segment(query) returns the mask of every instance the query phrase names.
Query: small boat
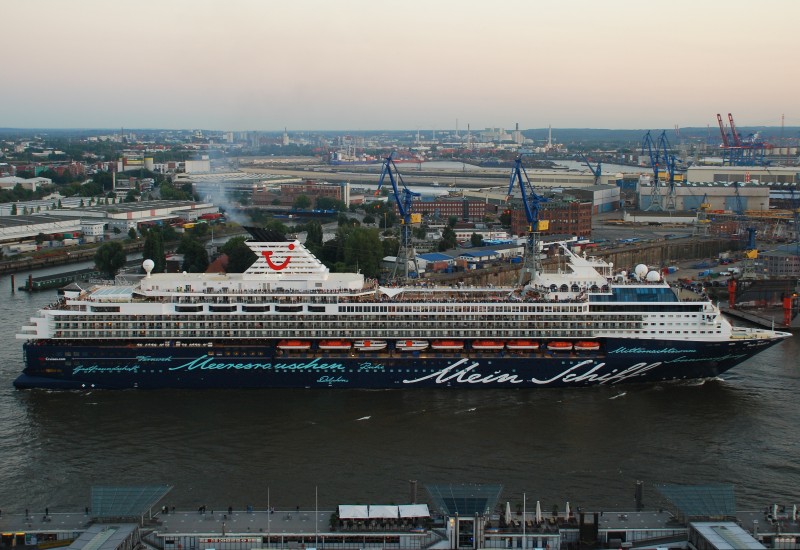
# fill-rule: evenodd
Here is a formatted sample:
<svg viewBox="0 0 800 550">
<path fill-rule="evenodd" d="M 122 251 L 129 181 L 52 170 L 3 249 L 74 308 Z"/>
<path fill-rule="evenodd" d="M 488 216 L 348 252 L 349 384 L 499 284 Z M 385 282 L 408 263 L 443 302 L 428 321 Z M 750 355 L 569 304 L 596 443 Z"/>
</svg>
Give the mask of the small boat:
<svg viewBox="0 0 800 550">
<path fill-rule="evenodd" d="M 593 341 L 577 341 L 574 346 L 575 351 L 596 351 L 600 349 L 600 345 L 599 342 Z"/>
<path fill-rule="evenodd" d="M 395 349 L 402 351 L 420 351 L 426 349 L 428 346 L 428 342 L 419 340 L 400 340 L 395 343 Z"/>
<path fill-rule="evenodd" d="M 387 342 L 382 340 L 356 340 L 354 344 L 354 348 L 359 351 L 379 351 L 385 349 L 387 346 Z"/>
<path fill-rule="evenodd" d="M 323 340 L 319 342 L 318 346 L 320 350 L 348 350 L 352 347 L 350 342 L 345 340 Z"/>
<path fill-rule="evenodd" d="M 447 340 L 436 340 L 431 343 L 431 348 L 435 350 L 462 350 L 464 347 L 464 343 L 461 341 Z"/>
<path fill-rule="evenodd" d="M 311 342 L 302 340 L 282 340 L 277 344 L 277 348 L 281 350 L 288 351 L 305 351 L 311 349 Z"/>
<path fill-rule="evenodd" d="M 571 351 L 573 348 L 573 343 L 566 341 L 552 341 L 547 343 L 547 349 L 551 351 Z"/>
<path fill-rule="evenodd" d="M 471 347 L 475 350 L 484 351 L 498 351 L 503 349 L 505 345 L 502 341 L 486 340 L 474 340 Z"/>
<path fill-rule="evenodd" d="M 540 346 L 538 342 L 534 341 L 526 340 L 511 340 L 506 345 L 507 349 L 514 351 L 523 351 L 538 350 Z"/>
</svg>

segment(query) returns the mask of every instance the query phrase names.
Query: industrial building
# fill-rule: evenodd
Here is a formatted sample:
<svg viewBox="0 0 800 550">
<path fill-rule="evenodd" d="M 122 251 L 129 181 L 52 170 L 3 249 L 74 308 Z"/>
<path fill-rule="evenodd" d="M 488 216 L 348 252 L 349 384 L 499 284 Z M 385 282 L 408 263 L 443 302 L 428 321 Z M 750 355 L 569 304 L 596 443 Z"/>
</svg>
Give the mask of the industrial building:
<svg viewBox="0 0 800 550">
<path fill-rule="evenodd" d="M 217 213 L 219 209 L 211 203 L 197 203 L 189 201 L 152 201 L 144 203 L 131 203 L 55 209 L 43 214 L 0 216 L 0 244 L 10 245 L 14 243 L 29 242 L 39 235 L 82 238 L 84 242 L 94 242 L 103 239 L 106 232 L 118 229 L 120 233 L 124 233 L 144 222 L 156 222 L 177 219 L 188 221 L 197 220 L 201 215 Z M 68 244 L 79 244 L 64 240 Z"/>
<path fill-rule="evenodd" d="M 52 184 L 52 180 L 44 177 L 24 178 L 13 176 L 9 176 L 0 178 L 0 188 L 5 189 L 12 189 L 18 185 L 25 189 L 32 191 L 36 191 L 41 186 L 47 186 Z"/>
<path fill-rule="evenodd" d="M 763 263 L 768 277 L 773 278 L 800 278 L 800 252 L 796 243 L 789 243 L 771 250 L 766 251 L 759 254 L 760 261 Z"/>
<path fill-rule="evenodd" d="M 768 186 L 756 183 L 730 182 L 688 182 L 674 185 L 674 208 L 668 208 L 670 197 L 670 186 L 662 183 L 658 186 L 654 197 L 652 181 L 647 177 L 641 177 L 638 193 L 638 201 L 639 209 L 643 211 L 673 210 L 679 212 L 695 211 L 700 209 L 702 204 L 707 204 L 710 211 L 731 212 L 743 214 L 748 211 L 768 211 L 770 207 L 770 190 Z"/>
<path fill-rule="evenodd" d="M 797 184 L 800 180 L 800 169 L 796 166 L 792 167 L 728 166 L 692 166 L 687 169 L 686 181 L 697 183 L 709 183 L 718 182 L 731 183 L 735 182 L 746 183 L 777 184 Z"/>
<path fill-rule="evenodd" d="M 47 214 L 34 214 L 35 215 L 0 216 L 0 244 L 7 245 L 33 240 L 37 235 L 42 234 L 46 235 L 84 233 L 80 218 L 75 216 L 63 217 L 58 217 Z M 95 228 L 86 228 L 93 233 Z"/>
</svg>

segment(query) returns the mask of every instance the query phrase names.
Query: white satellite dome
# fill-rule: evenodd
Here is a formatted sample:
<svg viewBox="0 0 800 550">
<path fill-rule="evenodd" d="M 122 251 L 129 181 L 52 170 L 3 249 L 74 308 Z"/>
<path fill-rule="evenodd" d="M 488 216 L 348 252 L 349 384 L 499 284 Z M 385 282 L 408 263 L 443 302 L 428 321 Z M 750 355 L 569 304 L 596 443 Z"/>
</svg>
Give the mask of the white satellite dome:
<svg viewBox="0 0 800 550">
<path fill-rule="evenodd" d="M 635 267 L 634 272 L 635 274 L 638 279 L 643 279 L 647 274 L 649 270 L 647 266 L 644 264 L 639 264 Z"/>
<path fill-rule="evenodd" d="M 661 276 L 658 271 L 653 270 L 648 272 L 646 276 L 646 280 L 649 282 L 657 282 L 661 280 Z"/>
<path fill-rule="evenodd" d="M 143 261 L 142 266 L 143 268 L 146 272 L 148 277 L 150 277 L 150 275 L 155 266 L 155 265 L 154 261 L 150 259 L 147 259 Z"/>
</svg>

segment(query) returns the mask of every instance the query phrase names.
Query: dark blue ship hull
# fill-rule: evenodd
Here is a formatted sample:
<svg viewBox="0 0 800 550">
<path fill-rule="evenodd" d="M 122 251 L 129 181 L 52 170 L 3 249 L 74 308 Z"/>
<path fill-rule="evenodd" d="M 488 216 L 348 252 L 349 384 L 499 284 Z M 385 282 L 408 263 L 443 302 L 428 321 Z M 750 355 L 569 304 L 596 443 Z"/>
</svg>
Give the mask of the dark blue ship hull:
<svg viewBox="0 0 800 550">
<path fill-rule="evenodd" d="M 279 352 L 270 341 L 260 345 L 217 344 L 213 346 L 187 346 L 152 342 L 133 345 L 98 343 L 67 345 L 57 342 L 31 342 L 24 345 L 26 369 L 14 383 L 17 388 L 82 389 L 229 388 L 403 388 L 428 387 L 516 388 L 569 387 L 709 378 L 717 376 L 782 339 L 729 340 L 724 342 L 669 341 L 613 338 L 601 340 L 600 351 L 475 352 L 385 352 L 381 353 Z"/>
</svg>

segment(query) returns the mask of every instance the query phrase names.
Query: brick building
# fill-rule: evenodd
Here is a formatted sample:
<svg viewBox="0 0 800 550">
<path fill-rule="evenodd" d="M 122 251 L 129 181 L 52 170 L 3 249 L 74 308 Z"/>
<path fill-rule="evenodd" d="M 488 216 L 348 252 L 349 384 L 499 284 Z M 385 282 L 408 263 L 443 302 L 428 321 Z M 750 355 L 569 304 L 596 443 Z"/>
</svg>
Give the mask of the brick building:
<svg viewBox="0 0 800 550">
<path fill-rule="evenodd" d="M 560 234 L 576 235 L 582 237 L 590 237 L 592 224 L 592 203 L 575 201 L 552 201 L 544 203 L 539 205 L 539 219 L 549 221 L 549 226 L 547 230 L 540 232 L 545 235 Z M 513 235 L 523 235 L 527 233 L 528 223 L 523 206 L 517 202 L 512 209 L 512 222 L 511 229 Z"/>
<path fill-rule="evenodd" d="M 414 201 L 412 208 L 412 212 L 422 214 L 423 218 L 429 218 L 431 217 L 446 220 L 451 217 L 457 217 L 459 221 L 481 222 L 485 218 L 487 205 L 484 200 L 478 199 L 468 199 L 464 198 L 450 199 L 437 198 L 436 200 L 428 201 Z M 395 211 L 397 211 L 397 207 L 395 203 Z"/>
<path fill-rule="evenodd" d="M 317 197 L 326 197 L 349 204 L 349 189 L 350 191 L 349 183 L 342 184 L 322 183 L 307 181 L 302 183 L 282 183 L 278 192 L 274 190 L 262 188 L 255 189 L 253 193 L 253 203 L 256 205 L 272 205 L 276 198 L 281 206 L 291 206 L 299 195 L 306 195 L 311 201 L 313 206 Z"/>
</svg>

